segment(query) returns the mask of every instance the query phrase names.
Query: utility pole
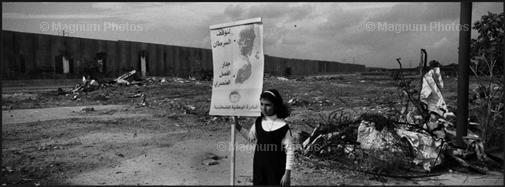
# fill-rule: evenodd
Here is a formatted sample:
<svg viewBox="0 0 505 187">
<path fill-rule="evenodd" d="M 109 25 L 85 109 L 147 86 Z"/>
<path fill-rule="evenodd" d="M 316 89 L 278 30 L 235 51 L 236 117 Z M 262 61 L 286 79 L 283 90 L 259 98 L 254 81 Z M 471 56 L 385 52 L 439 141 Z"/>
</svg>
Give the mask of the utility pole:
<svg viewBox="0 0 505 187">
<path fill-rule="evenodd" d="M 460 4 L 460 24 L 462 27 L 460 30 L 459 35 L 458 76 L 457 94 L 456 137 L 456 145 L 462 147 L 466 147 L 462 138 L 467 135 L 468 119 L 468 102 L 469 80 L 470 49 L 471 29 L 472 4 L 470 0 L 463 0 Z"/>
<path fill-rule="evenodd" d="M 502 61 L 503 73 L 502 75 L 503 81 L 505 84 L 505 55 L 502 50 Z M 505 91 L 502 91 L 503 96 L 502 97 L 502 103 L 504 103 L 505 105 Z M 504 51 L 505 49 L 505 39 L 502 39 L 502 44 Z M 505 16 L 505 1 L 503 4 L 503 12 Z M 504 119 L 505 117 L 505 110 L 503 110 L 503 114 L 502 115 Z M 505 24 L 503 23 L 502 22 L 502 26 L 505 31 Z M 503 160 L 505 166 L 505 159 L 504 161 Z"/>
</svg>

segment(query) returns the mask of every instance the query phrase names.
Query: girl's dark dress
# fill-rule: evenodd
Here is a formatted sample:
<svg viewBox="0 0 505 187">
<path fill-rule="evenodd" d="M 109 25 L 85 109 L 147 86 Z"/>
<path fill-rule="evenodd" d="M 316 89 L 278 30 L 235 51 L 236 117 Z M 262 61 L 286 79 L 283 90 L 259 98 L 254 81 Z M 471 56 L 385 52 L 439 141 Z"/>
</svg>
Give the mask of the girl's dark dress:
<svg viewBox="0 0 505 187">
<path fill-rule="evenodd" d="M 261 116 L 256 121 L 255 126 L 256 130 L 257 142 L 254 156 L 253 165 L 253 185 L 280 185 L 281 178 L 284 175 L 286 163 L 286 154 L 282 144 L 282 140 L 283 140 L 290 126 L 286 125 L 273 131 L 268 132 L 263 129 L 261 123 Z"/>
</svg>

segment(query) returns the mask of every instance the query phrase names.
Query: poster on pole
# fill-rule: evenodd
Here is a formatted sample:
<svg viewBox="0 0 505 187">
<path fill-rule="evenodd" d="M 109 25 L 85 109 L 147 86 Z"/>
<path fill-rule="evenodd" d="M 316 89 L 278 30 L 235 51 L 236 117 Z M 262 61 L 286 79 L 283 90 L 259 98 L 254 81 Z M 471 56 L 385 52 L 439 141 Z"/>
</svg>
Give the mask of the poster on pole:
<svg viewBox="0 0 505 187">
<path fill-rule="evenodd" d="M 209 115 L 234 116 L 260 116 L 260 104 L 259 100 L 263 84 L 264 64 L 263 41 L 263 26 L 260 18 L 255 18 L 244 20 L 210 26 L 210 34 L 213 63 L 213 76 L 212 93 L 210 109 Z"/>
</svg>

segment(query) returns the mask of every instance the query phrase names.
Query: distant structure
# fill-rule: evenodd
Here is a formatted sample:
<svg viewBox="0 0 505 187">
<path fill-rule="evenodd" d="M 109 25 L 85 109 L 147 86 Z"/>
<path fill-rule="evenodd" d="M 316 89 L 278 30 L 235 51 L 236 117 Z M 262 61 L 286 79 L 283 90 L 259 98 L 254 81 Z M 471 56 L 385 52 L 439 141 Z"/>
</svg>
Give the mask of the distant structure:
<svg viewBox="0 0 505 187">
<path fill-rule="evenodd" d="M 212 71 L 212 53 L 210 49 L 197 48 L 139 42 L 102 40 L 21 32 L 2 30 L 3 51 L 2 60 L 2 79 L 6 80 L 13 79 L 43 79 L 78 78 L 85 74 L 99 74 L 103 77 L 115 77 L 134 69 L 138 72 L 145 72 L 145 76 L 176 76 L 183 77 L 199 73 Z M 364 65 L 315 60 L 293 59 L 276 57 L 265 55 L 265 73 L 278 76 L 297 75 L 310 75 L 336 73 L 349 73 L 366 71 Z"/>
</svg>

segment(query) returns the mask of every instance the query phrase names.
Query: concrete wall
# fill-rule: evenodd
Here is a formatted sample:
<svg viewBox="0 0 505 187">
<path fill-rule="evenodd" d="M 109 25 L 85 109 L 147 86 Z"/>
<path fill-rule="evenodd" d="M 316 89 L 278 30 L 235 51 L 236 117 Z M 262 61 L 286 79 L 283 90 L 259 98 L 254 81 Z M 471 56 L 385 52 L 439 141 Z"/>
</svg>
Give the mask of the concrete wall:
<svg viewBox="0 0 505 187">
<path fill-rule="evenodd" d="M 148 76 L 182 76 L 186 77 L 201 71 L 212 71 L 212 53 L 210 49 L 166 45 L 127 41 L 113 41 L 49 35 L 8 31 L 2 30 L 2 42 L 3 50 L 1 71 L 3 79 L 78 78 L 84 74 L 90 68 L 92 63 L 96 63 L 97 53 L 106 53 L 106 68 L 103 76 L 110 77 L 115 77 L 133 69 L 140 70 L 139 63 L 139 54 L 143 51 L 147 54 Z M 345 73 L 366 71 L 363 65 L 314 60 L 293 59 L 283 58 L 265 55 L 265 73 L 272 75 L 284 75 L 289 68 L 292 75 L 308 75 L 334 73 Z M 56 71 L 57 56 L 65 55 L 72 60 L 72 69 L 70 74 L 64 74 Z"/>
</svg>

